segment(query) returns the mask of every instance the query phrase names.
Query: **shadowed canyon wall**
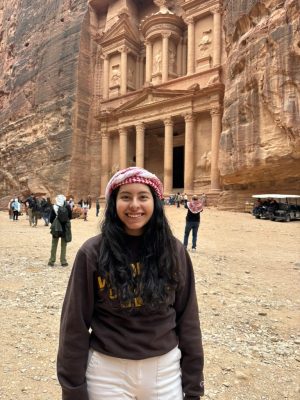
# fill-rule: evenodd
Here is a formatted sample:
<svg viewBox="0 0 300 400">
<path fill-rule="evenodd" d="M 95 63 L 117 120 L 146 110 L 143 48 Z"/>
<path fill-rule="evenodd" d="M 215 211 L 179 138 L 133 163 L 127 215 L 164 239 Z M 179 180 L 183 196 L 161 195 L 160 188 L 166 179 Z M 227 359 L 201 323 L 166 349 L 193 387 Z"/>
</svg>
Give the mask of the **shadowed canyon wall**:
<svg viewBox="0 0 300 400">
<path fill-rule="evenodd" d="M 91 99 L 89 83 L 91 74 L 90 55 L 89 26 L 86 0 L 48 0 L 42 3 L 36 0 L 10 0 L 4 2 L 0 11 L 1 28 L 0 39 L 0 106 L 1 110 L 0 121 L 0 196 L 33 192 L 55 194 L 59 192 L 66 193 L 69 189 L 71 167 L 75 160 L 79 171 L 89 162 L 87 158 L 89 142 L 88 124 Z M 82 185 L 85 192 L 89 191 L 89 182 L 86 178 Z M 79 158 L 74 151 L 79 145 L 81 149 Z M 79 140 L 84 135 L 84 146 Z"/>
<path fill-rule="evenodd" d="M 300 17 L 300 4 L 298 0 L 281 1 L 277 0 L 256 1 L 252 0 L 226 0 L 224 4 L 224 26 L 226 41 L 227 60 L 225 93 L 221 140 L 220 167 L 224 191 L 221 200 L 224 206 L 235 201 L 237 197 L 256 192 L 286 192 L 299 194 L 300 190 Z"/>
</svg>

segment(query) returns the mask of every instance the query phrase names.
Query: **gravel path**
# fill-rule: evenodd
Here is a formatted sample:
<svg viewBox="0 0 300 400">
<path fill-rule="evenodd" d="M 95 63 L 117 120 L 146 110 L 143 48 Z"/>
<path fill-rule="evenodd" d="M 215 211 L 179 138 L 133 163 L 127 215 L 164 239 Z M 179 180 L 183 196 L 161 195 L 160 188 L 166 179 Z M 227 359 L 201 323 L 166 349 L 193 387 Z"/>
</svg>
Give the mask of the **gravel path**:
<svg viewBox="0 0 300 400">
<path fill-rule="evenodd" d="M 206 209 L 202 214 L 197 253 L 191 253 L 195 271 L 206 360 L 205 368 L 206 392 L 204 399 L 227 400 L 276 400 L 283 399 L 300 400 L 300 257 L 299 242 L 300 222 L 279 223 L 254 219 L 250 214 L 218 211 L 214 209 Z M 0 212 L 1 237 L 0 242 L 0 302 L 1 336 L 0 400 L 57 400 L 61 398 L 55 369 L 60 313 L 65 290 L 71 267 L 63 268 L 57 265 L 53 268 L 47 266 L 51 242 L 50 230 L 39 221 L 37 228 L 31 228 L 25 216 L 21 216 L 19 221 L 15 222 L 9 220 L 6 212 Z M 84 241 L 99 232 L 99 219 L 92 208 L 87 222 L 80 220 L 72 220 L 73 242 L 68 245 L 67 256 L 71 266 L 77 250 Z M 178 209 L 172 206 L 165 209 L 177 238 L 182 239 L 186 211 L 182 208 Z"/>
</svg>

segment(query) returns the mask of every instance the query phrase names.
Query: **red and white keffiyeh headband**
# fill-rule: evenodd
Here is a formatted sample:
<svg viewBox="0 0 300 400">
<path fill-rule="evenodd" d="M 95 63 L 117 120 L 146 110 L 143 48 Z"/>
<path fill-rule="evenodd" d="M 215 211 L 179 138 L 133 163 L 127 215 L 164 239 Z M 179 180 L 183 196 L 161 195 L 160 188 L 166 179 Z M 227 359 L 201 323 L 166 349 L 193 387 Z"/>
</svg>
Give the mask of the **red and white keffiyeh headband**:
<svg viewBox="0 0 300 400">
<path fill-rule="evenodd" d="M 191 202 L 187 202 L 187 206 L 190 211 L 194 214 L 198 214 L 199 212 L 203 211 L 203 205 L 201 201 L 197 200 L 192 200 Z"/>
<path fill-rule="evenodd" d="M 163 187 L 162 183 L 156 175 L 142 168 L 138 167 L 130 167 L 119 171 L 115 173 L 108 183 L 106 188 L 105 195 L 106 200 L 108 200 L 110 196 L 114 189 L 122 185 L 133 183 L 139 183 L 148 185 L 154 189 L 159 199 L 163 199 Z"/>
</svg>

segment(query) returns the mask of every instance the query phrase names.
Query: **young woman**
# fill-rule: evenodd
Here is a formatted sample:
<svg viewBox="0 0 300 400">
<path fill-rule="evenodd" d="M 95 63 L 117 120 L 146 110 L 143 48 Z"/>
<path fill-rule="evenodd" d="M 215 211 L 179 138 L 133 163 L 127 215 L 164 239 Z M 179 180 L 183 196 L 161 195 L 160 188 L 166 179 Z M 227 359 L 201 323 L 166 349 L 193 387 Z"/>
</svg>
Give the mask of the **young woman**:
<svg viewBox="0 0 300 400">
<path fill-rule="evenodd" d="M 199 400 L 204 393 L 203 374 L 203 353 L 193 270 L 190 258 L 184 247 L 171 233 L 162 205 L 163 189 L 161 182 L 155 175 L 141 168 L 133 167 L 117 172 L 108 183 L 106 190 L 107 206 L 101 234 L 88 240 L 78 251 L 70 278 L 62 310 L 59 348 L 57 366 L 59 380 L 62 387 L 62 400 L 183 400 Z"/>
</svg>

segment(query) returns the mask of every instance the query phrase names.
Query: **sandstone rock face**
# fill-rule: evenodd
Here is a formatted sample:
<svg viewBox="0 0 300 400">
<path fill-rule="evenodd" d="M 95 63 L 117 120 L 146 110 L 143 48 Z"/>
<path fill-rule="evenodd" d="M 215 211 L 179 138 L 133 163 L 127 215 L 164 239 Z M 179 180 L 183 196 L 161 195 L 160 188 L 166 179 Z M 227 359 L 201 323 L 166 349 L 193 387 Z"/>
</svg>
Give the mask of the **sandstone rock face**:
<svg viewBox="0 0 300 400">
<path fill-rule="evenodd" d="M 38 1 L 5 0 L 0 9 L 1 30 L 0 35 L 0 106 L 1 110 L 0 123 L 0 198 L 10 194 L 45 193 L 53 195 L 59 192 L 67 193 L 69 189 L 70 171 L 74 150 L 79 145 L 78 138 L 83 126 L 87 125 L 89 109 L 81 104 L 91 103 L 89 89 L 85 80 L 89 78 L 90 70 L 87 54 L 90 50 L 89 45 L 85 49 L 85 17 L 87 10 L 86 0 L 49 0 L 42 4 Z M 81 160 L 77 160 L 79 168 L 86 163 L 86 150 L 82 148 Z M 85 74 L 78 74 L 79 68 L 86 68 Z"/>
<path fill-rule="evenodd" d="M 224 27 L 226 39 L 227 64 L 223 119 L 222 125 L 220 161 L 220 169 L 225 191 L 222 200 L 224 205 L 237 196 L 235 192 L 241 190 L 241 196 L 256 191 L 270 193 L 278 191 L 299 193 L 300 189 L 300 47 L 300 4 L 298 0 L 266 0 L 260 1 L 226 0 L 224 4 Z"/>
</svg>

